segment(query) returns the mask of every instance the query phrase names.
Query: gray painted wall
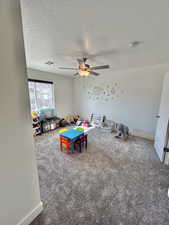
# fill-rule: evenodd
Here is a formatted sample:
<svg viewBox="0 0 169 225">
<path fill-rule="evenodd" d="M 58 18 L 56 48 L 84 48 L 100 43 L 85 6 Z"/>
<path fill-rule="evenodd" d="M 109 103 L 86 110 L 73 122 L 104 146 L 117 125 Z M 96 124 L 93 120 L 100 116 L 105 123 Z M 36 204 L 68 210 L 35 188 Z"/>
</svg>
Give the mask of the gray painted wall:
<svg viewBox="0 0 169 225">
<path fill-rule="evenodd" d="M 108 119 L 123 123 L 129 126 L 133 134 L 144 137 L 148 138 L 153 139 L 156 127 L 156 115 L 157 115 L 159 106 L 163 79 L 164 75 L 168 69 L 169 65 L 158 65 L 151 67 L 144 67 L 136 69 L 132 69 L 121 71 L 113 71 L 105 70 L 100 72 L 101 75 L 98 78 L 93 76 L 86 79 L 78 79 L 74 80 L 74 108 L 75 112 L 80 113 L 86 119 L 90 113 L 97 113 L 106 115 Z M 108 85 L 115 88 L 115 93 L 110 96 L 106 98 L 103 93 L 101 96 L 95 94 L 93 98 L 91 94 L 94 90 L 94 87 L 101 88 L 105 91 L 106 96 L 109 91 L 106 87 Z"/>
</svg>

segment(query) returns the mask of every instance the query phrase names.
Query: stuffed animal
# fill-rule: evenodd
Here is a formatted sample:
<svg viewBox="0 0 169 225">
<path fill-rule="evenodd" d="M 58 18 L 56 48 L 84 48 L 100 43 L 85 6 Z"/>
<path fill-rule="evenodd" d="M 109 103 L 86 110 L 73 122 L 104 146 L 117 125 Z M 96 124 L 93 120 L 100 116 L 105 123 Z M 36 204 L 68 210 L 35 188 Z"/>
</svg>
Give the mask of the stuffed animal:
<svg viewBox="0 0 169 225">
<path fill-rule="evenodd" d="M 129 136 L 129 129 L 126 125 L 119 123 L 120 124 L 116 124 L 116 128 L 115 129 L 117 133 L 115 136 L 115 138 L 121 138 L 125 141 L 127 141 Z"/>
</svg>

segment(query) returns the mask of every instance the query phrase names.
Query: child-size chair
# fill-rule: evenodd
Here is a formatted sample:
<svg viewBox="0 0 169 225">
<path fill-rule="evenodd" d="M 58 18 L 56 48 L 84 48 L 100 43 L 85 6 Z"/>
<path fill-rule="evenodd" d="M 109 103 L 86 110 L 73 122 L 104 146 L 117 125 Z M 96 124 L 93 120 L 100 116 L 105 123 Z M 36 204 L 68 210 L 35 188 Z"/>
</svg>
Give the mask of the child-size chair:
<svg viewBox="0 0 169 225">
<path fill-rule="evenodd" d="M 75 144 L 79 145 L 78 146 L 78 151 L 81 152 L 82 146 L 85 145 L 86 150 L 87 148 L 87 134 L 86 134 L 84 135 L 83 135 L 76 140 Z"/>
<path fill-rule="evenodd" d="M 71 153 L 72 151 L 73 153 L 74 143 L 68 139 L 64 137 L 60 136 L 60 151 L 63 151 L 62 146 L 62 144 L 64 144 L 66 148 L 66 153 L 69 153 L 71 149 Z"/>
</svg>

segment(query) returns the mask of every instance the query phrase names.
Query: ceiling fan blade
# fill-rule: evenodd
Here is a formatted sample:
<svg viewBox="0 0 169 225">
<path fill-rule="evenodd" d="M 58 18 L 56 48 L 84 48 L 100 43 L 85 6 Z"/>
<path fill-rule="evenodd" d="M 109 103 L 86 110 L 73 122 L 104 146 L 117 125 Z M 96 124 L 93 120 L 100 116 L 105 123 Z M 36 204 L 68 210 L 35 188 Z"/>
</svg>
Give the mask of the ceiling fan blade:
<svg viewBox="0 0 169 225">
<path fill-rule="evenodd" d="M 90 71 L 90 74 L 97 76 L 100 75 L 100 74 L 93 71 Z"/>
<path fill-rule="evenodd" d="M 58 67 L 58 69 L 62 69 L 71 70 L 79 70 L 77 68 L 73 68 L 65 67 Z"/>
<path fill-rule="evenodd" d="M 75 73 L 73 76 L 75 77 L 79 75 L 79 73 Z"/>
<path fill-rule="evenodd" d="M 102 65 L 104 66 L 100 66 L 90 67 L 91 70 L 96 70 L 103 69 L 107 69 L 111 67 L 108 65 Z"/>
</svg>

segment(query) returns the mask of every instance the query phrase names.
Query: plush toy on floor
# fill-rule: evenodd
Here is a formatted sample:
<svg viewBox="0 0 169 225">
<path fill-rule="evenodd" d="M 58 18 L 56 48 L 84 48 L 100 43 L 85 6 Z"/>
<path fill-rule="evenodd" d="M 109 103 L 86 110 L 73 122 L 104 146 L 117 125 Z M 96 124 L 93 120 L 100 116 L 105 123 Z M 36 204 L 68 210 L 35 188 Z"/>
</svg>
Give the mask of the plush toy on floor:
<svg viewBox="0 0 169 225">
<path fill-rule="evenodd" d="M 120 124 L 116 124 L 115 129 L 116 133 L 115 138 L 121 138 L 125 141 L 127 141 L 129 137 L 129 128 L 128 127 L 124 125 L 119 123 Z M 113 129 L 114 131 L 114 128 Z"/>
</svg>

